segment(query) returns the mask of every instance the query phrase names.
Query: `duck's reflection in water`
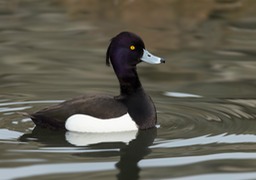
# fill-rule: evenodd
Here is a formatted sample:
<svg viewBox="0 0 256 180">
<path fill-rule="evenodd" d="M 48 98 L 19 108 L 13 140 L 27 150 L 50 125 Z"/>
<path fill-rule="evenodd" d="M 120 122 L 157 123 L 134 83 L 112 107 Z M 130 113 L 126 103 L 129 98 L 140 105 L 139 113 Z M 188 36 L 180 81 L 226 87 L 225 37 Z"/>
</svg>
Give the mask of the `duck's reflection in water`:
<svg viewBox="0 0 256 180">
<path fill-rule="evenodd" d="M 91 143 L 88 148 L 101 148 L 120 147 L 120 160 L 116 163 L 116 167 L 119 169 L 119 173 L 117 175 L 117 179 L 124 180 L 122 179 L 133 180 L 139 179 L 139 174 L 141 169 L 138 166 L 138 162 L 151 152 L 149 147 L 152 145 L 157 135 L 157 128 L 151 128 L 153 129 L 134 131 L 126 132 L 98 134 L 83 134 L 68 132 L 66 134 L 67 141 L 74 145 L 82 146 Z M 117 142 L 127 142 L 127 145 L 122 145 Z M 86 155 L 79 154 L 79 156 L 88 156 L 88 154 Z M 95 157 L 99 155 L 94 154 Z"/>
<path fill-rule="evenodd" d="M 146 130 L 142 130 L 130 132 L 124 132 L 116 134 L 97 134 L 97 136 L 92 134 L 82 134 L 67 132 L 59 131 L 57 132 L 39 128 L 35 128 L 31 134 L 24 134 L 18 139 L 23 142 L 34 141 L 38 142 L 45 145 L 47 147 L 59 147 L 63 152 L 63 146 L 68 147 L 75 145 L 76 146 L 85 147 L 84 150 L 80 148 L 78 153 L 72 153 L 72 155 L 87 158 L 88 156 L 97 158 L 102 157 L 107 158 L 104 149 L 108 151 L 111 149 L 116 148 L 120 149 L 120 152 L 113 152 L 106 153 L 112 156 L 116 156 L 120 155 L 120 160 L 116 164 L 116 168 L 119 169 L 119 173 L 117 175 L 117 179 L 125 179 L 134 180 L 139 179 L 139 174 L 141 169 L 138 166 L 138 162 L 151 152 L 149 147 L 152 145 L 157 135 L 157 128 L 154 128 Z M 68 152 L 72 151 L 69 147 Z M 94 153 L 90 150 L 96 150 Z M 56 150 L 59 148 L 53 148 Z"/>
<path fill-rule="evenodd" d="M 132 140 L 136 138 L 137 132 L 138 131 L 128 131 L 122 132 L 104 133 L 83 133 L 73 132 L 67 131 L 65 135 L 66 140 L 71 144 L 77 146 L 87 146 L 105 143 L 114 143 L 119 142 L 128 143 Z"/>
<path fill-rule="evenodd" d="M 130 143 L 119 151 L 121 151 L 120 160 L 116 165 L 116 166 L 120 171 L 118 175 L 117 174 L 117 178 L 121 180 L 121 179 L 134 180 L 139 179 L 139 175 L 140 169 L 138 166 L 138 162 L 151 152 L 149 146 L 152 145 L 157 135 L 157 128 L 147 130 L 139 131 L 135 139 L 129 142 Z"/>
</svg>

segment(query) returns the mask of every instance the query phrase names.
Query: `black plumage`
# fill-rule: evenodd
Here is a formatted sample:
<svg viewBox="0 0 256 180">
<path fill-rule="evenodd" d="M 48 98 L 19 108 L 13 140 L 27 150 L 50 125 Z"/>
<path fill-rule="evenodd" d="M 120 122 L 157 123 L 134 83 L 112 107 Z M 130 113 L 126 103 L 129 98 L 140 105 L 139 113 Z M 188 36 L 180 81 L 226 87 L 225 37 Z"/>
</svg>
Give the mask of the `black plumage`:
<svg viewBox="0 0 256 180">
<path fill-rule="evenodd" d="M 86 95 L 75 98 L 56 105 L 51 106 L 29 115 L 35 124 L 40 127 L 56 129 L 65 129 L 65 122 L 71 115 L 78 114 L 84 114 L 105 120 L 116 117 L 122 116 L 128 112 L 129 114 L 136 123 L 139 129 L 146 129 L 154 127 L 157 120 L 156 109 L 150 97 L 145 92 L 139 80 L 136 69 L 136 65 L 141 62 L 145 46 L 141 38 L 133 33 L 127 32 L 123 32 L 112 38 L 106 54 L 106 65 L 112 65 L 120 84 L 120 95 L 116 96 L 102 95 Z M 161 58 L 160 63 L 164 62 Z"/>
</svg>

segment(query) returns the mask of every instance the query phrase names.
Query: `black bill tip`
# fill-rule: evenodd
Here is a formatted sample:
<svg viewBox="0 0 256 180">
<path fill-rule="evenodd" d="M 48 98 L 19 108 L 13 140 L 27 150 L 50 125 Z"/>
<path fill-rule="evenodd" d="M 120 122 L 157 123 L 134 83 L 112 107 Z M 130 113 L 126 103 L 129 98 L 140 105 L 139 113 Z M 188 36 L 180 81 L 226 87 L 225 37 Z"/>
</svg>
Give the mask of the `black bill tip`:
<svg viewBox="0 0 256 180">
<path fill-rule="evenodd" d="M 165 63 L 165 59 L 161 58 L 160 62 L 163 63 Z"/>
</svg>

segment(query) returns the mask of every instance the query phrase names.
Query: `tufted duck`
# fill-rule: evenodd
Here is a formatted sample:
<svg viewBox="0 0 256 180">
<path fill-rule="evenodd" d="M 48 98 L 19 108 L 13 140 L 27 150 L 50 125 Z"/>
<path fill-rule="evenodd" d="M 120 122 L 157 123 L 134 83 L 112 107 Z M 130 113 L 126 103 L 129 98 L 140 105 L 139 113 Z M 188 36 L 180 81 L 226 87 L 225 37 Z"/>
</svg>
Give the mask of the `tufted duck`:
<svg viewBox="0 0 256 180">
<path fill-rule="evenodd" d="M 145 45 L 140 37 L 130 32 L 122 32 L 112 39 L 106 54 L 106 63 L 108 66 L 111 64 L 119 81 L 120 87 L 120 95 L 116 96 L 102 95 L 86 95 L 72 99 L 56 105 L 51 106 L 29 115 L 29 116 L 37 126 L 45 128 L 58 129 L 64 129 L 77 132 L 115 132 L 142 129 L 147 129 L 155 127 L 157 119 L 156 110 L 151 98 L 146 94 L 139 80 L 136 70 L 136 65 L 142 61 L 152 64 L 158 64 L 166 62 L 161 58 L 157 57 L 148 52 L 145 48 Z"/>
</svg>

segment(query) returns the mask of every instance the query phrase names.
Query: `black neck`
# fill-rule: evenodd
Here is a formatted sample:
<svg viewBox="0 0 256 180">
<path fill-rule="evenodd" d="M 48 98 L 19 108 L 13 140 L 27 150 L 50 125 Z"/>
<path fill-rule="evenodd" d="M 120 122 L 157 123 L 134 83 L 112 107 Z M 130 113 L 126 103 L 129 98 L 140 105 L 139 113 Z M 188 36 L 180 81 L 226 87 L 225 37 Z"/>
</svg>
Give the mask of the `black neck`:
<svg viewBox="0 0 256 180">
<path fill-rule="evenodd" d="M 119 75 L 118 78 L 120 85 L 120 94 L 123 96 L 131 95 L 132 94 L 142 87 L 136 71 L 136 69 L 130 69 L 129 72 L 125 73 L 128 75 L 124 76 L 121 77 Z"/>
<path fill-rule="evenodd" d="M 136 68 L 132 68 L 126 69 L 123 68 L 122 71 L 116 71 L 116 74 L 118 78 L 120 85 L 120 89 L 121 93 L 120 96 L 114 97 L 124 102 L 128 109 L 129 114 L 136 123 L 138 125 L 139 129 L 146 129 L 154 127 L 157 119 L 155 107 L 151 99 L 144 91 L 138 77 L 136 70 Z"/>
</svg>

